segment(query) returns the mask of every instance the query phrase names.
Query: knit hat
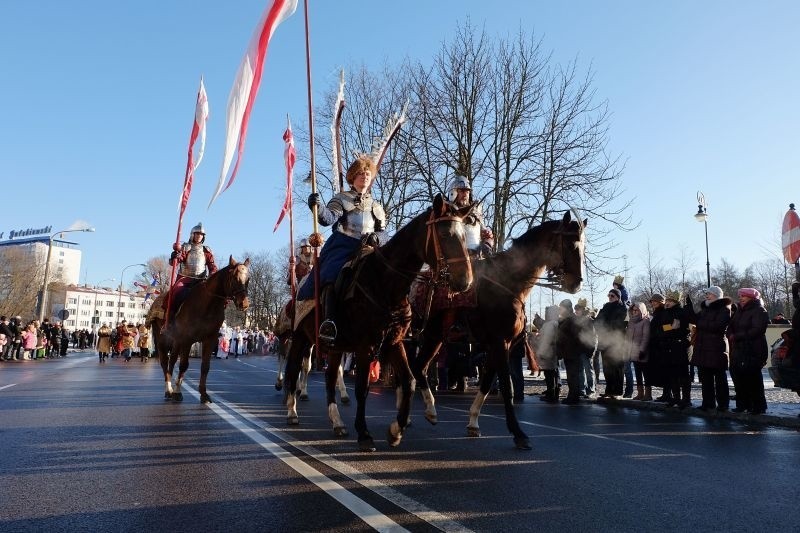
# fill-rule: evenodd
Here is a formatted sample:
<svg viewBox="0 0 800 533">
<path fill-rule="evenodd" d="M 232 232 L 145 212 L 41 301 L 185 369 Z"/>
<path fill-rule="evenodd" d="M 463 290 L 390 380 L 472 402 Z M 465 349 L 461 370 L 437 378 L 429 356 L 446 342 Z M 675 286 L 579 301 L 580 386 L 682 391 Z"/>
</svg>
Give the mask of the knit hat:
<svg viewBox="0 0 800 533">
<path fill-rule="evenodd" d="M 576 308 L 581 308 L 586 309 L 588 306 L 588 302 L 586 298 L 579 298 L 576 304 L 575 305 Z"/>
<path fill-rule="evenodd" d="M 724 293 L 720 286 L 711 286 L 707 288 L 703 291 L 707 294 L 712 294 L 718 299 L 722 298 Z"/>
<path fill-rule="evenodd" d="M 618 289 L 614 288 L 613 288 L 609 290 L 608 295 L 615 295 L 619 300 L 621 297 L 621 293 Z"/>
<path fill-rule="evenodd" d="M 573 305 L 570 299 L 565 299 L 560 302 L 559 306 L 566 309 L 571 312 L 573 311 Z"/>
<path fill-rule="evenodd" d="M 650 298 L 650 302 L 656 302 L 663 303 L 665 302 L 665 298 L 662 294 L 658 293 L 654 293 Z"/>
<path fill-rule="evenodd" d="M 668 290 L 666 296 L 665 294 L 665 299 L 667 300 L 671 300 L 679 304 L 681 299 L 681 295 L 680 291 Z"/>
<path fill-rule="evenodd" d="M 751 288 L 740 288 L 738 291 L 738 297 L 749 297 L 756 300 L 760 298 L 760 293 L 757 289 Z"/>
<path fill-rule="evenodd" d="M 622 285 L 624 281 L 624 277 L 621 275 L 616 275 L 614 279 L 613 283 L 618 285 Z"/>
</svg>

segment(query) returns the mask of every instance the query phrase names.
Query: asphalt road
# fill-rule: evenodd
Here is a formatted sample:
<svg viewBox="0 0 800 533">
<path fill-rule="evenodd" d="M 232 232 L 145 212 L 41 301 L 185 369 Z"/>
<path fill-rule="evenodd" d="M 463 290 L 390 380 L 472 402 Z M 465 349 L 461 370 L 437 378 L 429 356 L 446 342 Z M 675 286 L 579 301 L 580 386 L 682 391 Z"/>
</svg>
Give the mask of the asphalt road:
<svg viewBox="0 0 800 533">
<path fill-rule="evenodd" d="M 260 356 L 213 361 L 208 388 L 216 403 L 202 406 L 195 393 L 200 360 L 192 359 L 183 403 L 164 402 L 161 370 L 157 364 L 113 360 L 100 366 L 93 354 L 76 353 L 63 360 L 0 364 L 0 531 L 356 531 L 374 529 L 389 531 L 795 531 L 800 518 L 795 494 L 800 465 L 800 434 L 794 430 L 749 425 L 733 420 L 688 417 L 678 412 L 642 411 L 589 404 L 577 406 L 549 405 L 530 397 L 515 409 L 533 443 L 533 451 L 517 451 L 505 427 L 500 401 L 490 396 L 480 420 L 483 437 L 467 438 L 465 428 L 472 394 L 446 393 L 437 397 L 440 424 L 432 426 L 423 419 L 420 398 L 415 399 L 412 424 L 399 447 L 391 449 L 383 438 L 395 411 L 393 390 L 373 386 L 367 405 L 368 423 L 379 449 L 373 453 L 358 452 L 352 427 L 354 405 L 339 407 L 352 435 L 335 439 L 327 419 L 320 373 L 311 374 L 311 401 L 299 403 L 300 426 L 286 427 L 282 395 L 274 389 L 275 358 Z"/>
</svg>

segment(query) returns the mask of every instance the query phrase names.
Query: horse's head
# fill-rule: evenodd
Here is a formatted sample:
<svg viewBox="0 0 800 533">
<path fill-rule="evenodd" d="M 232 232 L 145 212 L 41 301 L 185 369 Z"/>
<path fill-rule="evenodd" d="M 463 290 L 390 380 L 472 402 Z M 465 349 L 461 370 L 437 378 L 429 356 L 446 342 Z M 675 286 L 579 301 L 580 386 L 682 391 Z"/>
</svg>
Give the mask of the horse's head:
<svg viewBox="0 0 800 533">
<path fill-rule="evenodd" d="M 573 221 L 570 211 L 566 211 L 555 232 L 556 240 L 559 250 L 556 250 L 556 257 L 560 257 L 560 260 L 556 260 L 554 265 L 550 265 L 550 275 L 554 277 L 563 291 L 575 294 L 581 289 L 584 260 L 585 234 L 584 234 L 588 219 L 580 220 L 577 216 Z"/>
<path fill-rule="evenodd" d="M 224 281 L 224 286 L 225 296 L 233 301 L 239 310 L 244 311 L 249 307 L 249 299 L 247 294 L 250 277 L 249 267 L 250 263 L 249 257 L 242 263 L 237 263 L 230 255 L 228 267 L 228 272 Z"/>
<path fill-rule="evenodd" d="M 469 288 L 473 280 L 473 275 L 468 252 L 465 242 L 466 235 L 462 219 L 472 210 L 473 205 L 457 208 L 444 200 L 442 195 L 438 194 L 435 198 L 427 224 L 428 228 L 425 249 L 425 262 L 432 267 L 435 279 L 443 279 L 452 291 L 461 292 Z"/>
</svg>

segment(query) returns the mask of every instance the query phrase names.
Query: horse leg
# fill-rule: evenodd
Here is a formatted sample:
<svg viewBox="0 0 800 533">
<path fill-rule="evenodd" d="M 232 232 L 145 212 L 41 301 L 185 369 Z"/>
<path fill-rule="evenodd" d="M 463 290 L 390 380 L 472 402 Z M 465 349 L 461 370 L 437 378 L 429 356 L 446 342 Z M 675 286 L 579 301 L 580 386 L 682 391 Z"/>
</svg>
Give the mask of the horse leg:
<svg viewBox="0 0 800 533">
<path fill-rule="evenodd" d="M 211 351 L 212 342 L 215 338 L 211 337 L 201 342 L 201 373 L 199 385 L 200 399 L 201 403 L 213 403 L 210 397 L 207 393 L 206 386 L 207 378 L 210 368 Z"/>
<path fill-rule="evenodd" d="M 336 389 L 337 383 L 341 370 L 341 360 L 342 354 L 339 352 L 328 353 L 328 366 L 325 373 L 325 381 L 326 395 L 328 410 L 328 415 L 333 427 L 334 434 L 338 437 L 342 437 L 347 435 L 347 430 L 338 410 L 336 402 Z"/>
<path fill-rule="evenodd" d="M 435 406 L 435 400 L 427 378 L 428 368 L 441 347 L 442 343 L 441 335 L 442 321 L 442 315 L 440 314 L 430 318 L 417 355 L 411 367 L 416 386 L 420 390 L 425 406 L 425 410 L 424 415 L 426 420 L 433 425 L 437 424 L 438 420 L 438 415 Z"/>
<path fill-rule="evenodd" d="M 359 450 L 371 452 L 376 450 L 373 438 L 367 429 L 365 413 L 365 407 L 366 401 L 369 391 L 368 377 L 369 373 L 369 366 L 371 359 L 371 353 L 368 349 L 361 348 L 356 353 L 356 375 L 355 394 L 357 403 L 357 407 L 355 421 L 355 426 L 358 436 L 358 440 Z"/>
<path fill-rule="evenodd" d="M 398 385 L 396 389 L 397 393 L 397 406 L 398 412 L 395 421 L 392 422 L 387 433 L 387 439 L 390 446 L 395 447 L 400 444 L 404 430 L 409 424 L 411 400 L 415 385 L 406 355 L 403 343 L 400 341 L 384 349 L 385 361 L 391 361 L 396 373 L 396 378 Z"/>
<path fill-rule="evenodd" d="M 491 361 L 487 361 L 485 369 L 481 376 L 480 387 L 478 392 L 470 408 L 470 412 L 469 421 L 467 427 L 467 435 L 471 437 L 481 437 L 478 421 L 481 409 L 490 390 L 496 375 L 496 371 Z"/>
<path fill-rule="evenodd" d="M 172 383 L 172 366 L 169 365 L 169 356 L 165 347 L 157 347 L 160 364 L 164 375 L 165 383 L 165 392 L 164 399 L 168 400 L 172 399 L 173 390 Z"/>
<path fill-rule="evenodd" d="M 188 370 L 189 362 L 189 349 L 181 349 L 179 356 L 180 356 L 179 371 L 175 386 L 176 390 L 173 394 L 173 399 L 177 401 L 183 401 L 183 396 L 181 390 L 186 371 Z M 178 356 L 172 356 L 176 358 Z"/>
<path fill-rule="evenodd" d="M 508 362 L 509 358 L 508 345 L 506 342 L 505 348 L 492 347 L 488 354 L 496 363 L 500 391 L 503 400 L 507 427 L 514 437 L 514 442 L 517 449 L 524 450 L 532 450 L 528 436 L 522 430 L 517 419 L 515 411 L 512 404 L 512 399 L 509 366 Z"/>
<path fill-rule="evenodd" d="M 280 391 L 283 387 L 284 376 L 284 372 L 286 367 L 288 356 L 288 350 L 285 343 L 284 343 L 279 340 L 278 357 L 278 369 L 275 386 L 276 390 Z M 288 344 L 292 341 L 287 341 Z"/>
<path fill-rule="evenodd" d="M 348 405 L 350 403 L 350 399 L 344 382 L 343 373 L 343 367 L 340 363 L 337 368 L 337 387 L 339 391 L 341 400 L 344 405 Z"/>
<path fill-rule="evenodd" d="M 284 388 L 284 396 L 287 409 L 287 425 L 299 425 L 299 419 L 296 407 L 297 405 L 297 397 L 296 393 L 298 386 L 298 377 L 300 373 L 300 369 L 302 354 L 309 349 L 309 341 L 302 333 L 298 331 L 289 347 L 286 357 L 286 368 Z"/>
<path fill-rule="evenodd" d="M 300 400 L 304 401 L 308 401 L 308 390 L 307 388 L 308 378 L 311 371 L 311 360 L 312 356 L 311 351 L 312 349 L 316 351 L 316 347 L 311 347 L 302 358 L 300 373 L 300 377 L 297 389 L 298 391 Z"/>
</svg>

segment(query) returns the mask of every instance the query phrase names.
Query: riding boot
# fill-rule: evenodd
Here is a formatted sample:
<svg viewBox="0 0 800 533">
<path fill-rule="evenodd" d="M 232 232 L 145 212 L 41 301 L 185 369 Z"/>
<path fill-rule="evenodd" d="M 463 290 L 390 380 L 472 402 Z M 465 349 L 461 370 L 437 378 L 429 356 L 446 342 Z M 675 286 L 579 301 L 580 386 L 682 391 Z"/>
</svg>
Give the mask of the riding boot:
<svg viewBox="0 0 800 533">
<path fill-rule="evenodd" d="M 645 386 L 644 390 L 644 394 L 643 401 L 651 401 L 653 400 L 652 395 L 652 387 L 650 386 Z"/>
<path fill-rule="evenodd" d="M 337 335 L 337 328 L 333 320 L 335 312 L 335 301 L 336 297 L 332 285 L 326 285 L 323 289 L 322 296 L 324 315 L 324 319 L 320 326 L 318 334 L 321 341 L 329 345 L 333 345 Z"/>
<path fill-rule="evenodd" d="M 644 400 L 645 396 L 644 386 L 643 384 L 639 384 L 638 386 L 637 384 L 637 394 L 634 398 L 634 399 L 639 400 Z"/>
</svg>

